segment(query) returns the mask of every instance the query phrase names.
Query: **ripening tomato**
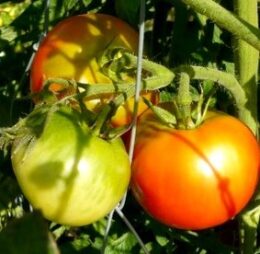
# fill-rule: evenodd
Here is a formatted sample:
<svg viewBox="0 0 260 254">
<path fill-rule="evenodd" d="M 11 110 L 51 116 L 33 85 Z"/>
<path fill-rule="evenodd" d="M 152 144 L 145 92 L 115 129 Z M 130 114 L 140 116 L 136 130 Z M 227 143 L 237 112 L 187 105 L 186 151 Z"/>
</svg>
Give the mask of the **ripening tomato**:
<svg viewBox="0 0 260 254">
<path fill-rule="evenodd" d="M 120 138 L 109 141 L 95 136 L 82 120 L 79 114 L 70 108 L 64 106 L 53 112 L 49 113 L 48 117 L 40 112 L 27 120 L 27 124 L 29 128 L 28 134 L 16 139 L 12 148 L 12 165 L 19 184 L 25 196 L 35 209 L 39 209 L 46 218 L 57 223 L 75 226 L 80 226 L 92 223 L 108 214 L 117 204 L 121 199 L 128 187 L 131 172 L 129 160 L 123 144 Z M 45 122 L 44 128 L 40 125 Z"/>
<path fill-rule="evenodd" d="M 260 160 L 259 148 L 256 139 L 249 129 L 237 119 L 228 115 L 215 113 L 210 116 L 197 128 L 189 130 L 179 130 L 167 127 L 160 123 L 158 119 L 149 110 L 140 117 L 137 132 L 137 136 L 132 167 L 132 176 L 131 187 L 134 195 L 143 208 L 154 218 L 167 225 L 181 229 L 196 230 L 205 229 L 219 225 L 232 218 L 244 208 L 254 193 L 258 180 Z"/>
<path fill-rule="evenodd" d="M 62 21 L 58 24 L 49 32 L 40 45 L 36 53 L 32 63 L 30 77 L 31 91 L 34 93 L 41 91 L 44 81 L 49 78 L 59 77 L 61 78 L 72 79 L 78 82 L 90 84 L 98 84 L 96 83 L 107 84 L 112 83 L 112 80 L 102 72 L 97 59 L 107 48 L 122 47 L 136 54 L 138 46 L 138 33 L 125 22 L 115 17 L 109 15 L 96 13 L 73 16 Z M 112 122 L 115 126 L 119 126 L 130 123 L 132 119 L 133 105 L 133 97 L 120 106 L 115 116 L 113 117 Z M 106 96 L 104 95 L 90 100 L 86 100 L 86 105 L 92 110 L 98 110 L 104 103 L 113 98 L 111 95 Z M 158 94 L 154 92 L 142 94 L 154 103 L 158 100 Z M 144 111 L 147 107 L 144 102 L 140 99 L 139 108 L 139 114 Z M 54 91 L 60 91 L 63 86 L 53 83 L 50 89 Z M 135 77 L 127 75 L 124 78 L 126 82 L 135 82 Z"/>
</svg>

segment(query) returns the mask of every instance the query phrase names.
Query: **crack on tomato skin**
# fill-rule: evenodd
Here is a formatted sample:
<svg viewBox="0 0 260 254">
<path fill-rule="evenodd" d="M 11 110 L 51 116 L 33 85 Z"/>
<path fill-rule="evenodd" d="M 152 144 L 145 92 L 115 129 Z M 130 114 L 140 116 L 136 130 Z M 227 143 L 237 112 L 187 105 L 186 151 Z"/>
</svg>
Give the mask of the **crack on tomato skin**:
<svg viewBox="0 0 260 254">
<path fill-rule="evenodd" d="M 236 207 L 229 188 L 229 179 L 222 176 L 221 175 L 212 163 L 204 153 L 204 152 L 199 149 L 198 146 L 183 136 L 176 133 L 171 133 L 175 138 L 179 139 L 184 143 L 197 154 L 198 154 L 209 167 L 217 180 L 218 185 L 217 183 L 218 188 L 220 191 L 220 196 L 225 208 L 226 208 L 227 216 L 229 217 L 233 217 L 236 213 Z"/>
</svg>

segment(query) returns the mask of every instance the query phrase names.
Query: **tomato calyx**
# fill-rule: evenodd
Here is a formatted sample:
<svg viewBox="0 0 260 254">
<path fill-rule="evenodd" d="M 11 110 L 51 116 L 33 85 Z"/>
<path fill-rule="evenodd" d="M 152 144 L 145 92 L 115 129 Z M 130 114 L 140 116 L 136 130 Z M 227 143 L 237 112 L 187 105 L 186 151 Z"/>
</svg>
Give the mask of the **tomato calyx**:
<svg viewBox="0 0 260 254">
<path fill-rule="evenodd" d="M 130 61 L 126 54 L 128 53 L 130 54 L 129 50 L 126 49 L 122 47 L 116 47 L 114 48 L 108 48 L 102 52 L 102 54 L 98 57 L 97 61 L 99 66 L 102 73 L 108 77 L 114 82 L 120 83 L 125 82 L 131 83 L 127 81 L 130 77 L 135 80 L 136 72 L 136 66 L 132 66 Z"/>
<path fill-rule="evenodd" d="M 17 139 L 23 139 L 26 137 L 27 141 L 29 142 L 34 139 L 40 137 L 49 119 L 51 114 L 59 110 L 75 110 L 63 104 L 56 104 L 51 106 L 47 104 L 36 105 L 32 112 L 29 113 L 26 117 L 22 118 L 14 125 L 10 127 L 0 129 L 0 149 L 6 148 L 13 144 Z"/>
<path fill-rule="evenodd" d="M 0 150 L 6 149 L 7 148 L 12 145 L 14 141 L 18 138 L 23 137 L 27 137 L 27 139 L 32 139 L 40 134 L 42 128 L 39 128 L 42 124 L 44 120 L 43 119 L 42 117 L 40 119 L 39 117 L 35 118 L 33 117 L 39 114 L 38 107 L 36 110 L 32 112 L 26 117 L 21 119 L 14 125 L 10 127 L 2 128 L 0 130 Z M 31 119 L 35 119 L 36 121 L 35 122 L 31 121 Z M 33 123 L 32 127 L 29 125 Z M 44 108 L 42 108 L 42 109 L 44 113 Z M 40 114 L 43 116 L 45 114 Z"/>
<path fill-rule="evenodd" d="M 114 128 L 110 124 L 110 120 L 113 110 L 115 110 L 114 105 L 111 103 L 105 105 L 99 114 L 93 114 L 92 112 L 88 112 L 85 107 L 79 108 L 81 107 L 73 107 L 69 104 L 67 104 L 63 101 L 58 101 L 52 104 L 50 103 L 48 104 L 44 103 L 36 105 L 32 112 L 29 113 L 26 117 L 22 118 L 14 125 L 10 127 L 0 128 L 0 150 L 4 150 L 13 144 L 16 140 L 21 139 L 26 139 L 29 144 L 31 140 L 38 139 L 36 138 L 40 137 L 52 114 L 58 111 L 66 112 L 70 112 L 74 115 L 77 120 L 76 124 L 81 126 L 81 128 L 87 132 L 91 132 L 91 135 L 99 137 L 105 140 L 112 140 L 118 138 L 130 128 L 130 125 Z"/>
<path fill-rule="evenodd" d="M 179 99 L 183 97 L 178 95 L 169 101 L 162 102 L 157 105 L 154 105 L 149 101 L 143 98 L 145 102 L 153 112 L 155 116 L 159 119 L 161 123 L 168 127 L 176 129 L 180 129 L 185 130 L 194 129 L 201 125 L 205 119 L 212 99 L 211 97 L 204 99 L 203 91 L 197 99 L 193 99 L 189 102 Z"/>
</svg>

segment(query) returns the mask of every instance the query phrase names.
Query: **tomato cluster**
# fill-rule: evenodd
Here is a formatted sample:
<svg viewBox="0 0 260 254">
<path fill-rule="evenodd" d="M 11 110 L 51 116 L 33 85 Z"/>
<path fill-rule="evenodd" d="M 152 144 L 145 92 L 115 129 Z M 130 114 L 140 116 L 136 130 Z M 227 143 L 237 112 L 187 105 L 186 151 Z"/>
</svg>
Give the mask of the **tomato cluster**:
<svg viewBox="0 0 260 254">
<path fill-rule="evenodd" d="M 166 225 L 183 229 L 199 230 L 219 225 L 234 217 L 244 208 L 251 198 L 258 182 L 260 160 L 259 147 L 254 136 L 248 128 L 236 118 L 220 113 L 209 113 L 201 125 L 189 130 L 172 128 L 162 123 L 144 102 L 140 102 L 139 106 L 136 142 L 131 171 L 127 152 L 120 138 L 107 139 L 93 131 L 92 127 L 83 119 L 85 115 L 78 111 L 78 107 L 59 105 L 46 111 L 37 109 L 25 122 L 26 135 L 16 137 L 12 150 L 12 162 L 15 174 L 23 192 L 32 205 L 41 211 L 47 219 L 63 224 L 79 226 L 94 222 L 109 213 L 117 204 L 127 190 L 129 183 L 134 196 L 143 208 L 153 217 Z M 32 64 L 31 73 L 31 92 L 36 94 L 42 92 L 46 80 L 50 78 L 63 78 L 90 85 L 105 84 L 112 84 L 114 80 L 103 72 L 98 60 L 107 49 L 122 47 L 135 53 L 138 46 L 138 34 L 129 25 L 114 17 L 103 14 L 87 14 L 68 18 L 62 21 L 49 32 L 40 45 Z M 128 98 L 117 110 L 111 121 L 114 127 L 123 126 L 132 122 L 134 98 Z M 110 101 L 114 99 L 114 94 L 85 97 L 83 102 L 90 111 L 97 113 Z M 68 90 L 59 83 L 53 83 L 47 88 L 59 98 L 75 94 L 80 91 L 74 88 Z M 141 94 L 154 103 L 158 103 L 158 94 L 153 92 Z M 122 82 L 129 83 L 135 82 L 135 75 L 124 75 Z"/>
<path fill-rule="evenodd" d="M 36 111 L 28 120 L 26 124 L 27 133 L 15 140 L 12 151 L 12 162 L 15 174 L 23 192 L 34 208 L 39 209 L 46 218 L 55 222 L 68 225 L 79 226 L 92 223 L 106 215 L 115 207 L 126 191 L 130 180 L 130 164 L 124 145 L 119 137 L 109 140 L 103 138 L 96 134 L 81 118 L 80 113 L 72 108 L 79 108 L 73 104 L 69 107 L 59 108 L 46 117 L 47 121 L 43 120 L 47 112 Z M 32 94 L 39 94 L 44 89 L 45 81 L 51 78 L 62 78 L 90 85 L 103 84 L 113 84 L 113 80 L 103 72 L 98 60 L 106 50 L 120 47 L 134 53 L 138 50 L 138 33 L 126 23 L 119 19 L 109 15 L 96 13 L 76 16 L 65 19 L 58 24 L 48 33 L 39 46 L 32 63 L 30 75 L 30 86 Z M 116 113 L 111 120 L 113 126 L 121 126 L 131 123 L 134 100 L 131 98 L 118 108 Z M 98 113 L 114 96 L 110 94 L 83 98 L 87 108 Z M 58 99 L 75 94 L 79 91 L 73 87 L 66 88 L 60 83 L 52 83 L 48 88 Z M 125 75 L 122 82 L 133 83 L 135 79 L 135 75 Z M 146 93 L 142 95 L 149 99 L 157 99 L 157 93 Z M 140 101 L 138 115 L 148 107 Z M 41 105 L 42 100 L 36 99 L 36 104 Z"/>
</svg>

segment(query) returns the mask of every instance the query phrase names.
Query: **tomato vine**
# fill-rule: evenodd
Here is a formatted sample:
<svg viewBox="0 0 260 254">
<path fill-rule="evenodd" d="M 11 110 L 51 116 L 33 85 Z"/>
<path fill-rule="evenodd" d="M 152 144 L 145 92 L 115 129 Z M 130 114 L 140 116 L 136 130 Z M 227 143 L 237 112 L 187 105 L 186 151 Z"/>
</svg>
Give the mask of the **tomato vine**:
<svg viewBox="0 0 260 254">
<path fill-rule="evenodd" d="M 80 125 L 72 125 L 76 128 L 76 132 L 83 141 L 88 132 L 92 137 L 107 144 L 111 144 L 116 140 L 124 139 L 127 150 L 131 130 L 135 137 L 135 128 L 137 132 L 137 138 L 133 156 L 135 161 L 132 166 L 133 176 L 131 186 L 135 197 L 148 213 L 153 214 L 150 210 L 157 208 L 154 216 L 167 225 L 170 224 L 170 228 L 164 227 L 151 218 L 142 210 L 136 207 L 136 202 L 132 200 L 132 195 L 129 200 L 125 200 L 116 207 L 112 212 L 108 220 L 108 224 L 105 230 L 104 226 L 107 219 L 96 222 L 89 228 L 73 229 L 61 226 L 50 224 L 50 229 L 60 242 L 66 232 L 72 233 L 72 239 L 77 239 L 78 236 L 85 238 L 92 237 L 93 229 L 100 234 L 97 238 L 99 242 L 93 243 L 93 239 L 88 243 L 84 243 L 103 252 L 111 250 L 110 242 L 113 237 L 118 237 L 120 233 L 116 232 L 111 238 L 108 234 L 109 229 L 113 230 L 113 225 L 118 226 L 118 221 L 114 222 L 112 218 L 114 212 L 121 217 L 130 230 L 131 234 L 125 234 L 117 239 L 115 245 L 119 245 L 127 239 L 131 243 L 129 249 L 130 253 L 138 241 L 145 252 L 164 249 L 168 253 L 175 253 L 175 246 L 178 253 L 178 247 L 183 245 L 184 248 L 180 247 L 180 252 L 189 250 L 194 252 L 196 244 L 202 249 L 224 253 L 233 253 L 239 249 L 240 253 L 253 254 L 259 246 L 256 240 L 258 236 L 259 218 L 259 194 L 257 190 L 250 203 L 247 203 L 252 195 L 256 180 L 252 180 L 253 184 L 246 188 L 244 193 L 249 193 L 243 204 L 248 204 L 241 212 L 235 209 L 237 202 L 239 203 L 239 210 L 242 207 L 236 197 L 236 193 L 233 189 L 233 179 L 238 179 L 239 184 L 236 190 L 242 189 L 246 186 L 240 183 L 240 178 L 236 175 L 232 177 L 222 174 L 219 166 L 212 158 L 213 154 L 208 154 L 202 145 L 208 134 L 203 135 L 203 139 L 198 139 L 196 143 L 189 135 L 204 128 L 213 119 L 212 115 L 218 114 L 214 119 L 228 119 L 232 117 L 219 112 L 212 113 L 212 110 L 216 110 L 223 109 L 247 125 L 245 128 L 241 122 L 243 129 L 248 130 L 248 126 L 254 135 L 259 139 L 259 125 L 258 80 L 258 75 L 260 42 L 260 34 L 258 28 L 258 21 L 257 12 L 258 4 L 257 0 L 234 0 L 232 7 L 230 3 L 218 2 L 211 0 L 184 0 L 180 1 L 170 0 L 166 1 L 146 1 L 147 8 L 146 13 L 147 17 L 145 23 L 147 35 L 146 41 L 147 45 L 142 61 L 138 63 L 138 57 L 136 47 L 138 42 L 133 40 L 128 43 L 128 39 L 120 39 L 128 37 L 126 32 L 125 37 L 115 36 L 111 39 L 109 35 L 102 37 L 104 33 L 99 33 L 99 29 L 91 31 L 90 35 L 101 43 L 107 41 L 101 51 L 98 51 L 90 61 L 82 61 L 81 56 L 82 52 L 87 54 L 93 52 L 98 43 L 88 44 L 88 49 L 82 48 L 76 40 L 73 46 L 76 51 L 69 56 L 70 50 L 61 48 L 57 52 L 66 57 L 60 63 L 65 60 L 60 66 L 56 64 L 57 68 L 64 66 L 65 62 L 72 64 L 76 64 L 76 71 L 78 76 L 84 72 L 84 65 L 91 63 L 88 74 L 92 72 L 94 79 L 90 78 L 80 79 L 72 75 L 55 75 L 56 68 L 50 67 L 52 75 L 42 75 L 41 89 L 35 90 L 31 87 L 31 93 L 28 97 L 29 87 L 27 83 L 25 86 L 25 80 L 29 81 L 30 72 L 22 76 L 21 86 L 17 78 L 20 75 L 14 71 L 16 78 L 5 74 L 2 67 L 0 73 L 4 73 L 3 78 L 3 84 L 8 83 L 5 88 L 1 86 L 0 95 L 0 103 L 5 108 L 5 98 L 11 99 L 8 104 L 11 114 L 14 112 L 13 103 L 19 101 L 20 105 L 29 98 L 29 105 L 26 109 L 26 114 L 22 113 L 22 117 L 12 128 L 13 120 L 1 125 L 0 132 L 0 147 L 4 152 L 0 159 L 2 168 L 2 156 L 4 159 L 4 169 L 8 160 L 9 145 L 11 145 L 19 143 L 18 148 L 14 149 L 13 157 L 15 157 L 16 152 L 19 154 L 18 159 L 13 158 L 15 171 L 20 183 L 23 176 L 20 173 L 19 166 L 25 163 L 29 169 L 30 163 L 23 161 L 30 157 L 33 162 L 30 152 L 33 152 L 44 131 L 52 126 L 50 120 L 61 108 L 66 107 L 72 109 L 74 113 L 67 119 L 67 126 L 71 126 L 71 118 Z M 185 182 L 189 177 L 187 174 L 183 179 L 183 172 L 194 174 L 196 168 L 194 165 L 204 165 L 205 172 L 214 175 L 212 186 L 218 186 L 218 195 L 213 199 L 222 201 L 220 207 L 224 204 L 224 211 L 230 214 L 230 221 L 218 228 L 212 228 L 208 231 L 202 232 L 183 231 L 175 229 L 178 223 L 169 223 L 166 212 L 163 219 L 158 216 L 163 211 L 170 211 L 171 209 L 163 209 L 160 205 L 161 200 L 155 200 L 152 207 L 149 200 L 147 201 L 145 195 L 152 196 L 164 192 L 166 188 L 165 186 L 156 187 L 163 175 L 158 175 L 154 165 L 161 167 L 165 161 L 170 162 L 159 172 L 165 172 L 164 169 L 180 160 L 181 154 L 177 157 L 171 165 L 170 158 L 174 158 L 175 154 L 179 152 L 178 145 L 181 147 L 186 147 L 185 159 L 181 160 L 184 164 L 180 163 L 181 175 L 179 175 L 179 171 L 173 165 L 167 173 L 172 172 L 176 173 L 175 178 L 182 179 L 184 183 L 177 192 L 180 194 L 183 187 L 188 188 L 190 183 Z M 0 51 L 0 66 L 11 66 L 10 70 L 5 71 L 12 74 L 13 65 L 6 61 L 8 53 L 11 59 L 17 59 L 11 56 L 27 56 L 31 50 L 32 42 L 37 40 L 40 31 L 47 30 L 48 26 L 52 26 L 60 22 L 68 16 L 86 15 L 85 12 L 90 11 L 92 16 L 92 25 L 96 25 L 93 18 L 97 14 L 102 11 L 115 14 L 123 18 L 138 28 L 137 19 L 137 12 L 141 6 L 138 1 L 128 2 L 121 0 L 115 0 L 114 8 L 109 1 L 101 1 L 106 4 L 98 4 L 98 1 L 81 1 L 73 3 L 68 1 L 64 4 L 46 1 L 45 6 L 37 0 L 32 4 L 26 1 L 25 8 L 30 7 L 32 14 L 36 10 L 42 10 L 39 12 L 44 18 L 38 21 L 34 20 L 37 24 L 36 35 L 31 35 L 31 27 L 24 27 L 19 28 L 15 22 L 13 24 L 1 19 L 2 15 L 0 12 L 0 23 L 6 24 L 10 27 L 0 27 L 1 43 L 8 46 L 4 46 L 0 45 L 2 51 Z M 255 151 L 245 157 L 251 158 L 251 163 L 255 162 L 255 164 L 250 166 L 251 174 L 243 176 L 244 183 L 252 176 L 256 176 L 256 166 L 259 156 L 257 148 L 257 143 L 253 142 L 254 144 L 244 151 L 239 150 L 244 145 L 237 145 L 236 149 L 232 150 L 234 146 L 225 152 L 228 154 L 230 150 L 235 151 L 229 159 L 239 169 L 237 162 L 244 158 L 243 155 L 253 147 Z M 67 138 L 58 142 L 66 147 L 70 146 L 75 155 L 75 162 L 72 168 L 71 174 L 75 180 L 77 178 L 74 169 L 76 169 L 83 153 L 80 145 L 75 148 L 74 143 L 80 143 L 78 139 L 73 140 L 73 135 L 60 126 L 60 130 L 56 136 L 63 135 Z M 66 173 L 61 166 L 62 160 L 58 163 L 51 163 L 49 168 L 54 169 L 51 165 L 55 164 L 60 171 L 64 173 L 62 177 L 55 177 L 51 180 L 64 183 L 69 185 L 67 190 L 62 195 L 70 192 L 74 187 L 74 181 L 70 181 L 69 177 L 66 178 Z M 123 104 L 125 106 L 127 118 L 129 112 L 136 117 L 129 121 L 122 121 L 116 124 L 112 121 Z M 30 180 L 34 179 L 46 190 L 47 182 L 44 182 L 44 171 L 35 177 L 35 171 L 30 173 Z M 183 220 L 179 223 L 180 228 L 198 229 L 210 227 L 219 224 L 209 224 L 205 223 L 204 226 L 196 225 L 197 221 L 189 228 Z M 137 100 L 144 105 L 144 108 L 151 108 L 137 117 L 133 111 L 137 104 Z M 198 163 L 195 161 L 191 171 L 189 171 L 189 165 L 185 164 L 191 156 L 190 151 L 195 152 L 195 156 L 200 157 Z M 136 98 L 136 78 L 138 70 L 140 71 L 141 87 L 140 100 Z M 175 142 L 168 147 L 165 143 L 158 145 L 159 137 L 164 137 L 164 135 L 170 135 L 169 139 Z M 77 36 L 70 36 L 69 30 L 65 37 L 58 43 L 52 45 L 66 45 L 66 41 L 72 41 Z M 148 236 L 150 243 L 146 244 L 142 242 L 131 223 L 130 219 L 142 236 Z M 230 232 L 231 230 L 235 237 L 240 237 L 238 246 L 237 239 L 232 241 L 221 234 L 226 231 Z M 207 233 L 212 233 L 214 240 L 210 248 L 204 240 Z M 46 143 L 46 154 L 50 162 L 53 158 L 48 151 L 54 150 L 53 146 Z M 35 203 L 21 182 L 22 189 L 26 195 L 33 205 Z M 230 132 L 234 145 L 238 141 L 242 142 L 242 137 L 237 138 L 232 136 L 234 133 Z M 59 149 L 55 150 L 56 155 L 66 154 L 66 149 Z M 230 246 L 221 243 L 216 241 L 216 235 L 218 239 L 223 237 Z M 220 130 L 218 126 L 214 126 L 213 134 L 218 137 Z M 5 222 L 8 215 L 5 208 L 3 214 L 0 205 L 0 218 L 4 213 Z M 47 11 L 52 8 L 52 5 L 61 7 L 60 11 L 52 9 L 51 14 Z M 92 100 L 99 100 L 98 106 L 87 104 Z M 204 181 L 191 192 L 195 194 L 206 181 Z M 5 177 L 5 171 L 0 171 L 0 190 L 2 190 L 1 183 L 1 177 Z M 128 210 L 128 206 L 139 211 L 133 214 Z M 126 205 L 125 215 L 131 216 L 129 221 L 122 211 L 124 205 Z M 63 223 L 56 218 L 44 215 L 49 219 Z M 144 149 L 150 150 L 150 156 L 144 155 Z M 226 166 L 225 173 L 231 172 L 232 167 Z M 171 177 L 167 176 L 163 183 L 171 181 Z M 38 117 L 40 111 L 43 116 L 47 113 L 48 117 Z M 25 63 L 28 58 L 22 60 L 22 66 L 25 67 Z M 171 183 L 170 186 L 177 186 L 179 182 Z M 55 136 L 50 136 L 49 140 L 55 141 Z M 156 243 L 150 241 L 150 235 L 154 238 Z M 221 129 L 221 133 L 229 129 L 227 125 L 225 129 Z M 171 195 L 173 200 L 177 197 L 176 193 Z M 225 144 L 229 143 L 224 136 L 220 141 L 225 139 Z M 109 147 L 102 152 L 100 156 L 110 149 Z M 74 119 L 75 115 L 80 115 L 79 119 Z M 66 239 L 71 237 L 67 235 L 64 241 L 71 242 Z M 5 47 L 10 49 L 14 48 L 12 52 L 5 49 Z M 184 242 L 183 238 L 187 239 L 192 242 Z M 24 13 L 31 17 L 30 11 Z M 206 207 L 209 202 L 200 205 Z M 140 228 L 140 221 L 143 222 L 141 231 Z M 41 44 L 39 44 L 38 51 L 41 51 Z M 46 167 L 41 167 L 51 174 Z M 144 175 L 149 171 L 149 178 Z M 57 117 L 61 123 L 64 119 Z M 83 232 L 88 232 L 86 236 L 81 234 Z M 28 131 L 29 122 L 32 128 Z M 205 174 L 197 179 L 202 180 Z M 159 149 L 167 147 L 167 151 Z M 20 203 L 24 204 L 26 201 L 23 199 Z M 104 237 L 102 245 L 100 242 L 102 237 Z M 178 143 L 181 140 L 185 140 L 182 144 Z M 201 222 L 207 217 L 202 216 Z M 47 55 L 47 58 L 53 56 L 53 54 Z M 147 114 L 153 115 L 151 116 L 146 119 Z M 135 104 L 127 103 L 132 100 Z M 135 143 L 132 136 L 131 143 Z M 157 145 L 150 146 L 150 142 Z M 10 161 L 6 168 L 10 168 Z M 242 173 L 244 175 L 244 169 L 240 169 Z M 186 197 L 181 200 L 190 200 Z M 203 197 L 204 192 L 198 196 Z M 188 209 L 191 211 L 195 205 Z M 77 29 L 72 29 L 76 34 Z M 35 107 L 33 112 L 31 106 Z M 219 147 L 224 144 L 220 142 Z M 199 197 L 198 203 L 202 201 Z M 155 244 L 159 245 L 153 249 Z M 38 131 L 31 131 L 36 128 Z M 35 167 L 40 168 L 36 163 Z M 164 205 L 169 201 L 165 200 Z M 121 32 L 118 28 L 116 32 Z M 135 30 L 132 34 L 137 34 Z M 79 56 L 79 58 L 74 58 L 74 56 Z M 235 57 L 230 61 L 230 57 Z M 96 78 L 96 83 L 92 81 Z M 152 94 L 156 97 L 148 96 Z M 28 155 L 24 156 L 24 151 Z M 66 158 L 70 158 L 67 153 Z M 110 159 L 114 157 L 110 154 Z M 143 168 L 147 170 L 145 174 Z M 118 181 L 115 185 L 120 185 Z M 201 250 L 196 249 L 197 253 Z M 223 52 L 218 49 L 224 49 Z M 79 59 L 81 62 L 77 65 Z M 125 149 L 122 150 L 125 155 Z M 165 197 L 170 195 L 164 194 Z M 43 207 L 42 211 L 46 212 Z M 33 23 L 32 27 L 36 27 Z M 48 37 L 48 33 L 44 36 Z M 187 35 L 187 43 L 185 40 Z M 108 36 L 110 38 L 107 43 Z M 123 45 L 119 45 L 123 41 Z M 132 43 L 136 44 L 132 47 Z M 228 56 L 224 54 L 228 52 Z M 98 78 L 102 76 L 102 80 Z M 23 111 L 23 107 L 19 112 Z M 176 139 L 173 137 L 181 137 Z M 216 162 L 220 163 L 220 159 Z M 153 181 L 152 185 L 149 181 Z M 148 188 L 152 186 L 152 190 Z M 2 225 L 0 222 L 0 230 Z M 218 120 L 217 123 L 222 122 Z M 171 152 L 173 148 L 174 153 Z M 223 156 L 220 158 L 227 158 Z M 42 157 L 38 159 L 41 161 Z M 151 164 L 149 160 L 153 161 Z M 105 190 L 104 195 L 107 194 Z M 1 107 L 0 112 L 2 114 Z"/>
</svg>

